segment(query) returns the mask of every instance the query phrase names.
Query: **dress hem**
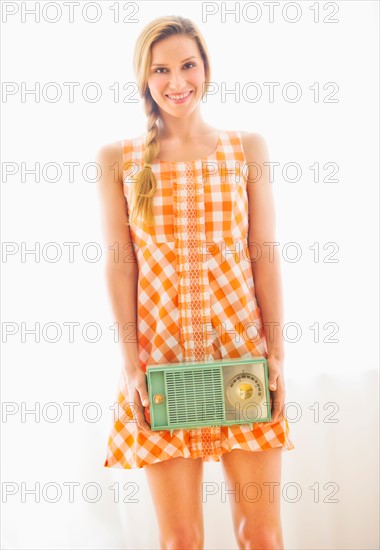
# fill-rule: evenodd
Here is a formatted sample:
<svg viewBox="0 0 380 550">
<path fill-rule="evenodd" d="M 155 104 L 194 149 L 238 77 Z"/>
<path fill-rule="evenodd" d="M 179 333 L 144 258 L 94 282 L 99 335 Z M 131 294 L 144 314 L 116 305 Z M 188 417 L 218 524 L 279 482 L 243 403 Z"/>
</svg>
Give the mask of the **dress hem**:
<svg viewBox="0 0 380 550">
<path fill-rule="evenodd" d="M 220 457 L 225 454 L 232 452 L 234 450 L 243 450 L 247 452 L 262 452 L 268 450 L 282 447 L 282 451 L 289 451 L 295 449 L 293 442 L 288 437 L 286 443 L 273 446 L 269 445 L 263 448 L 261 447 L 254 449 L 248 449 L 240 446 L 235 446 L 230 449 L 221 449 L 221 453 L 217 455 L 198 457 L 186 456 L 182 453 L 175 456 L 170 456 L 150 462 L 141 461 L 141 465 L 132 465 L 128 463 L 123 464 L 119 461 L 111 464 L 108 458 L 106 460 L 103 464 L 103 467 L 107 468 L 128 469 L 142 469 L 147 466 L 168 460 L 171 460 L 177 458 L 187 458 L 196 460 L 198 458 L 202 458 L 203 462 L 213 462 L 217 463 L 220 462 Z"/>
</svg>

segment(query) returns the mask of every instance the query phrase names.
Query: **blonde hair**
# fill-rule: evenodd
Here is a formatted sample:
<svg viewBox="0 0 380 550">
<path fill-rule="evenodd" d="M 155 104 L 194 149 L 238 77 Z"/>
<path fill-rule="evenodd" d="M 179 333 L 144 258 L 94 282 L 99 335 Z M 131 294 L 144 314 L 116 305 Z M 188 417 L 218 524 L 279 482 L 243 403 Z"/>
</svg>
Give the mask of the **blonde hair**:
<svg viewBox="0 0 380 550">
<path fill-rule="evenodd" d="M 153 197 L 157 188 L 157 182 L 151 169 L 145 165 L 153 163 L 158 154 L 159 146 L 157 138 L 158 128 L 156 123 L 159 118 L 159 108 L 150 93 L 147 83 L 149 75 L 152 56 L 151 52 L 153 45 L 170 36 L 177 35 L 185 35 L 195 40 L 204 64 L 205 74 L 205 83 L 202 98 L 208 91 L 211 73 L 208 50 L 199 29 L 193 21 L 179 16 L 164 16 L 152 20 L 141 32 L 136 43 L 133 61 L 139 92 L 144 102 L 144 109 L 147 116 L 147 136 L 142 168 L 134 179 L 132 190 L 132 210 L 128 225 L 142 218 L 147 224 L 152 224 L 154 220 L 153 211 Z"/>
</svg>

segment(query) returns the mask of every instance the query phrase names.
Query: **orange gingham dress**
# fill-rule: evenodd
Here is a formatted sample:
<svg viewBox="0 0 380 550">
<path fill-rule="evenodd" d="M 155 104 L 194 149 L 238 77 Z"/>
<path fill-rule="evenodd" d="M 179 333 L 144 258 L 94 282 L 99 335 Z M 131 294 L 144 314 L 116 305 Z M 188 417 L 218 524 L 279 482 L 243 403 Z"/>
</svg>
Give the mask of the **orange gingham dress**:
<svg viewBox="0 0 380 550">
<path fill-rule="evenodd" d="M 150 227 L 140 222 L 129 226 L 139 269 L 137 299 L 139 360 L 145 373 L 148 364 L 209 360 L 221 358 L 244 358 L 261 355 L 267 358 L 267 347 L 260 311 L 255 296 L 253 275 L 247 243 L 248 227 L 248 200 L 246 188 L 247 168 L 240 131 L 220 131 L 216 150 L 209 156 L 194 161 L 171 162 L 159 161 L 152 163 L 152 169 L 157 181 L 157 190 L 153 200 L 154 225 Z M 286 417 L 275 423 L 256 423 L 252 425 L 216 426 L 192 429 L 175 429 L 171 437 L 169 430 L 149 436 L 139 429 L 132 411 L 125 377 L 121 371 L 117 391 L 117 404 L 118 414 L 114 414 L 104 467 L 137 468 L 177 457 L 194 458 L 219 462 L 221 455 L 235 449 L 258 451 L 279 447 L 289 450 L 295 448 L 289 434 L 288 421 Z M 142 167 L 146 135 L 122 141 L 124 190 L 128 216 L 133 178 Z M 149 420 L 149 406 L 145 411 L 145 417 Z"/>
</svg>

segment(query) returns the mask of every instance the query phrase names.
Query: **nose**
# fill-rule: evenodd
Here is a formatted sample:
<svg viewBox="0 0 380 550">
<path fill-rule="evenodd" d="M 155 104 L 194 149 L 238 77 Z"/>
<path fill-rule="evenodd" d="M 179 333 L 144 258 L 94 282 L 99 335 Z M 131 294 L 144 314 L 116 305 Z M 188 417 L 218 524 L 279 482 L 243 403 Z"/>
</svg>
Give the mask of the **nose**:
<svg viewBox="0 0 380 550">
<path fill-rule="evenodd" d="M 169 87 L 171 91 L 181 90 L 184 88 L 185 80 L 184 76 L 182 75 L 180 71 L 172 71 L 172 74 L 169 80 Z"/>
</svg>

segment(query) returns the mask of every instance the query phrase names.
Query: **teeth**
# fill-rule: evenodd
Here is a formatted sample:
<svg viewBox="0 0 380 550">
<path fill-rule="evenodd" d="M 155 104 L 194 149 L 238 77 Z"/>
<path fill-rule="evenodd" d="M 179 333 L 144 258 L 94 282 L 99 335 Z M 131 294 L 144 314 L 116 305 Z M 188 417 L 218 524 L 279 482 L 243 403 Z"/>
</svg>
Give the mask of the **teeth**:
<svg viewBox="0 0 380 550">
<path fill-rule="evenodd" d="M 188 92 L 188 93 L 175 96 L 169 95 L 168 96 L 169 98 L 174 99 L 181 99 L 186 97 L 192 92 Z"/>
</svg>

